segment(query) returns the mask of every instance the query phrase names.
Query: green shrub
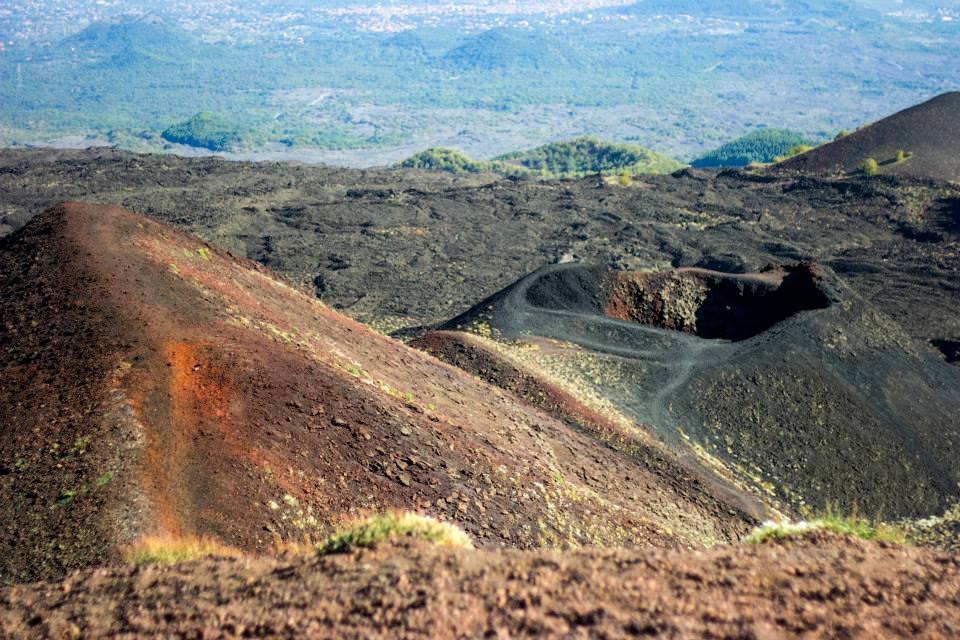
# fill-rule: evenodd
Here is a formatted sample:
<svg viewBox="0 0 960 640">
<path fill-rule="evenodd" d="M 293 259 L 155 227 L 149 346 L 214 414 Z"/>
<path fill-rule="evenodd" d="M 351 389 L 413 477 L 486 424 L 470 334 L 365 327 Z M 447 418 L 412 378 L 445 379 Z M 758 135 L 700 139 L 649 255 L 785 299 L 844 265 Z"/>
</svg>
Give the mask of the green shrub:
<svg viewBox="0 0 960 640">
<path fill-rule="evenodd" d="M 848 136 L 849 132 L 845 130 L 840 130 L 837 134 L 834 139 L 835 141 L 840 140 Z"/>
<path fill-rule="evenodd" d="M 895 155 L 895 162 L 901 162 L 905 160 L 906 158 L 906 152 L 902 150 L 898 150 Z"/>
<path fill-rule="evenodd" d="M 859 168 L 864 175 L 868 176 L 872 176 L 877 174 L 879 170 L 879 165 L 877 161 L 873 158 L 866 158 L 861 164 Z"/>
<path fill-rule="evenodd" d="M 351 523 L 331 536 L 318 547 L 317 552 L 320 556 L 337 553 L 344 553 L 358 547 L 369 548 L 388 540 L 418 539 L 428 541 L 438 545 L 466 548 L 473 548 L 472 542 L 465 532 L 454 525 L 442 522 L 432 518 L 407 512 L 388 512 Z"/>
</svg>

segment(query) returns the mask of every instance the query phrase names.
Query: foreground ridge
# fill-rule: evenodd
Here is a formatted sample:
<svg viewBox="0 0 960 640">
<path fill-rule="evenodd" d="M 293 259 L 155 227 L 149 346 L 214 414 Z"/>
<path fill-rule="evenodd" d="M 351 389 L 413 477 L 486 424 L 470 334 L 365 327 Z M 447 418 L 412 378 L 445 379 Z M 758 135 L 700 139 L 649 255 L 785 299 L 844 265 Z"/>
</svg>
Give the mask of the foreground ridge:
<svg viewBox="0 0 960 640">
<path fill-rule="evenodd" d="M 621 637 L 652 635 L 685 638 L 716 637 L 949 637 L 960 631 L 960 561 L 957 556 L 818 533 L 787 541 L 693 552 L 637 551 L 466 551 L 415 544 L 400 548 L 389 545 L 358 553 L 326 556 L 205 560 L 173 566 L 102 569 L 75 574 L 62 583 L 20 586 L 0 591 L 0 634 L 29 636 L 192 635 L 344 638 Z"/>
</svg>

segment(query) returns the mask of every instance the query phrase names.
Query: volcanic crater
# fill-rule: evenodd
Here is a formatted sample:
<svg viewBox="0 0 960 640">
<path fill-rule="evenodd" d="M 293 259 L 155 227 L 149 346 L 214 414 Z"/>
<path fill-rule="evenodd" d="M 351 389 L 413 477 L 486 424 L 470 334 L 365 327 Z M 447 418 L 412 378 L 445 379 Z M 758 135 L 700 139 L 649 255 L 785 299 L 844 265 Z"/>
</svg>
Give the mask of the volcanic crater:
<svg viewBox="0 0 960 640">
<path fill-rule="evenodd" d="M 829 294 L 821 287 L 822 273 L 815 265 L 805 264 L 784 267 L 754 274 L 733 274 L 696 268 L 683 268 L 662 272 L 619 272 L 612 275 L 604 310 L 606 316 L 664 328 L 688 332 L 707 339 L 743 340 L 759 334 L 779 322 L 799 312 L 827 308 L 830 304 Z"/>
<path fill-rule="evenodd" d="M 507 389 L 527 388 L 533 379 L 542 393 L 559 386 L 577 395 L 601 398 L 607 414 L 622 422 L 633 422 L 668 446 L 677 448 L 787 510 L 859 508 L 890 517 L 919 517 L 923 513 L 941 513 L 954 502 L 960 463 L 946 451 L 960 451 L 960 371 L 928 351 L 918 350 L 904 330 L 826 270 L 810 263 L 774 266 L 759 273 L 730 274 L 693 267 L 640 273 L 562 263 L 540 269 L 487 299 L 414 343 Z M 452 338 L 451 330 L 477 334 L 469 342 Z M 523 376 L 509 373 L 512 366 L 523 370 Z"/>
</svg>

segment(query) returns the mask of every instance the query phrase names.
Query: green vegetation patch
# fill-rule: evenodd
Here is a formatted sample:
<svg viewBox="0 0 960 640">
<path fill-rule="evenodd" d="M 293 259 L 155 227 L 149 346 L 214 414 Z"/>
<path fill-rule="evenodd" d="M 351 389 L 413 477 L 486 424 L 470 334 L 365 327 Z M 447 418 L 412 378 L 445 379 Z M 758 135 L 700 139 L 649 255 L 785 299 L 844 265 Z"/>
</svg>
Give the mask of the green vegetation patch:
<svg viewBox="0 0 960 640">
<path fill-rule="evenodd" d="M 813 143 L 800 133 L 784 129 L 761 129 L 725 144 L 718 148 L 693 161 L 692 166 L 697 167 L 743 167 L 754 163 L 765 164 L 773 162 L 778 158 L 786 157 L 792 151 L 802 146 L 810 147 Z"/>
<path fill-rule="evenodd" d="M 317 550 L 318 555 L 323 556 L 336 553 L 344 553 L 358 547 L 369 548 L 389 540 L 399 541 L 406 539 L 424 540 L 438 545 L 451 546 L 461 548 L 473 548 L 472 542 L 464 531 L 452 524 L 441 522 L 433 518 L 406 512 L 390 512 L 357 521 L 338 531 L 321 544 Z"/>
<path fill-rule="evenodd" d="M 671 173 L 685 167 L 681 162 L 636 145 L 608 143 L 589 136 L 549 144 L 528 151 L 511 153 L 497 157 L 493 160 L 516 165 L 543 175 L 559 177 L 576 177 L 593 174 L 616 175 L 626 172 L 637 174 L 658 174 Z"/>
<path fill-rule="evenodd" d="M 160 134 L 165 140 L 175 143 L 217 151 L 229 151 L 241 145 L 243 140 L 235 124 L 226 118 L 218 114 L 207 112 L 201 112 L 186 120 L 168 128 Z"/>
<path fill-rule="evenodd" d="M 859 168 L 862 173 L 867 176 L 872 176 L 877 174 L 879 170 L 879 163 L 873 158 L 866 158 L 861 164 Z"/>
<path fill-rule="evenodd" d="M 494 28 L 469 37 L 442 58 L 445 63 L 458 70 L 481 70 L 485 71 L 515 68 L 544 69 L 555 69 L 575 64 L 577 56 L 560 41 L 541 33 L 529 33 L 514 29 L 504 28 Z"/>
<path fill-rule="evenodd" d="M 399 167 L 438 171 L 443 171 L 456 174 L 469 173 L 495 173 L 506 176 L 519 176 L 529 174 L 528 170 L 522 167 L 498 161 L 485 162 L 473 160 L 461 152 L 453 149 L 437 147 L 420 152 L 398 164 Z"/>
<path fill-rule="evenodd" d="M 825 531 L 867 540 L 898 543 L 902 544 L 906 542 L 906 536 L 899 528 L 854 515 L 845 516 L 829 512 L 825 515 L 809 520 L 796 522 L 784 521 L 780 522 L 768 521 L 756 528 L 746 539 L 748 543 L 757 544 L 800 536 L 816 531 Z"/>
<path fill-rule="evenodd" d="M 686 166 L 673 159 L 635 145 L 607 143 L 592 137 L 588 136 L 550 144 L 528 151 L 505 154 L 487 162 L 475 161 L 459 151 L 443 148 L 431 148 L 417 154 L 400 163 L 399 167 L 444 171 L 452 173 L 471 173 L 490 172 L 508 176 L 534 175 L 547 178 L 573 178 L 596 174 L 621 176 L 628 180 L 630 175 L 671 173 Z"/>
<path fill-rule="evenodd" d="M 451 172 L 449 173 L 478 173 L 490 170 L 490 164 L 473 160 L 461 152 L 452 149 L 435 147 L 427 149 L 414 155 L 400 163 L 400 167 Z"/>
<path fill-rule="evenodd" d="M 76 490 L 70 489 L 66 489 L 61 492 L 58 497 L 56 504 L 56 506 L 62 506 L 68 503 L 76 497 L 78 493 Z"/>
</svg>

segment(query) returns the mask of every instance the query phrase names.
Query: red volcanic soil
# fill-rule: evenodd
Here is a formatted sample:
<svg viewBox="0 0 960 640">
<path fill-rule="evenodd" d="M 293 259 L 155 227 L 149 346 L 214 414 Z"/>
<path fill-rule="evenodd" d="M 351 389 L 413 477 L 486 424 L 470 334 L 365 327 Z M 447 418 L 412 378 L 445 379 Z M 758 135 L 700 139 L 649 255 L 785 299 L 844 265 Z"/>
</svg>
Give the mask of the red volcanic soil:
<svg viewBox="0 0 960 640">
<path fill-rule="evenodd" d="M 929 101 L 902 111 L 854 132 L 847 136 L 777 165 L 777 169 L 810 173 L 853 173 L 866 158 L 874 158 L 880 165 L 880 173 L 952 181 L 960 180 L 960 91 L 943 94 Z M 898 150 L 912 155 L 900 163 L 894 161 Z"/>
<path fill-rule="evenodd" d="M 107 637 L 445 638 L 617 638 L 659 636 L 675 638 L 946 638 L 960 635 L 960 561 L 957 556 L 817 534 L 789 542 L 718 548 L 706 551 L 465 551 L 421 546 L 392 547 L 324 558 L 258 558 L 196 561 L 179 565 L 100 569 L 74 574 L 61 583 L 26 585 L 0 590 L 0 635 L 14 637 Z"/>
<path fill-rule="evenodd" d="M 282 542 L 323 537 L 347 515 L 393 507 L 421 511 L 462 525 L 480 546 L 533 547 L 543 545 L 693 546 L 738 538 L 751 518 L 703 485 L 654 470 L 603 441 L 427 355 L 379 335 L 333 311 L 252 261 L 236 258 L 173 228 L 113 207 L 68 203 L 52 209 L 0 243 L 0 364 L 4 369 L 0 391 L 0 581 L 12 582 L 63 575 L 69 569 L 116 561 L 123 546 L 145 535 L 213 537 L 243 550 L 264 551 Z"/>
</svg>

